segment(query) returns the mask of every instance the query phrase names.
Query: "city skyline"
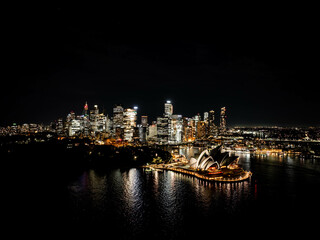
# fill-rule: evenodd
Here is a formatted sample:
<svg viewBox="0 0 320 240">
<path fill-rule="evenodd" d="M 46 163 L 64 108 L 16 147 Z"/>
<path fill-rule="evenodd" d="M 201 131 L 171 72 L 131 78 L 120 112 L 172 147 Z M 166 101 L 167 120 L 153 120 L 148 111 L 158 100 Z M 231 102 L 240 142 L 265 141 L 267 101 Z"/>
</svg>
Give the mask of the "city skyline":
<svg viewBox="0 0 320 240">
<path fill-rule="evenodd" d="M 104 138 L 113 139 L 121 141 L 133 142 L 138 141 L 142 143 L 150 142 L 162 144 L 178 144 L 184 142 L 192 142 L 196 140 L 213 138 L 226 133 L 227 129 L 226 118 L 226 107 L 221 108 L 220 117 L 215 117 L 215 110 L 206 111 L 202 114 L 198 113 L 192 116 L 185 116 L 174 112 L 173 104 L 171 100 L 166 100 L 163 106 L 163 112 L 154 119 L 150 119 L 147 115 L 138 114 L 138 106 L 130 107 L 125 107 L 120 104 L 115 104 L 112 110 L 112 114 L 109 114 L 102 110 L 96 104 L 90 108 L 87 100 L 82 108 L 81 115 L 72 110 L 64 117 L 57 118 L 46 125 L 42 124 L 28 123 L 19 124 L 15 123 L 9 126 L 0 128 L 0 135 L 14 135 L 36 133 L 47 131 L 54 133 L 61 137 L 85 137 L 100 138 L 102 134 Z"/>
<path fill-rule="evenodd" d="M 13 122 L 47 122 L 71 110 L 80 111 L 78 104 L 87 101 L 110 110 L 115 102 L 128 106 L 139 106 L 139 111 L 151 117 L 156 117 L 163 101 L 169 99 L 176 104 L 176 112 L 189 116 L 211 109 L 226 106 L 230 111 L 228 120 L 230 126 L 319 126 L 320 113 L 316 110 L 319 102 L 314 84 L 316 64 L 313 60 L 314 50 L 313 46 L 314 38 L 310 19 L 299 20 L 291 16 L 284 17 L 282 14 L 254 16 L 245 18 L 240 13 L 221 19 L 204 15 L 198 18 L 179 16 L 165 18 L 149 16 L 145 18 L 123 14 L 118 16 L 96 9 L 54 7 L 39 11 L 35 9 L 19 9 L 12 14 L 14 21 L 8 31 L 8 41 L 4 56 L 6 60 L 4 67 L 6 78 L 4 88 L 1 95 L 2 109 L 1 126 L 9 125 Z"/>
<path fill-rule="evenodd" d="M 6 136 L 40 134 L 44 133 L 61 138 L 85 138 L 97 141 L 98 144 L 108 144 L 112 142 L 116 144 L 156 144 L 164 145 L 209 143 L 223 139 L 238 138 L 239 134 L 245 136 L 248 134 L 265 139 L 271 136 L 273 140 L 285 138 L 286 139 L 290 138 L 299 139 L 305 141 L 317 141 L 319 134 L 319 127 L 305 127 L 257 126 L 253 127 L 229 126 L 227 116 L 229 112 L 226 107 L 221 107 L 218 112 L 212 109 L 202 113 L 198 113 L 191 116 L 185 116 L 174 111 L 175 108 L 171 100 L 163 101 L 162 113 L 158 115 L 155 119 L 150 119 L 148 115 L 139 114 L 139 106 L 130 107 L 119 104 L 114 104 L 110 115 L 96 105 L 90 106 L 86 100 L 82 107 L 82 111 L 76 112 L 72 110 L 63 117 L 57 118 L 48 124 L 26 123 L 20 124 L 14 123 L 10 126 L 0 127 L 0 136 Z"/>
<path fill-rule="evenodd" d="M 154 111 L 150 111 L 154 114 L 150 115 L 146 112 L 142 112 L 139 110 L 144 109 L 142 105 L 132 104 L 126 105 L 121 103 L 117 104 L 113 104 L 109 109 L 106 109 L 104 105 L 93 104 L 89 104 L 86 100 L 84 105 L 79 104 L 75 107 L 71 108 L 66 112 L 62 113 L 61 112 L 56 116 L 51 119 L 47 119 L 46 121 L 42 121 L 39 119 L 35 119 L 31 121 L 27 121 L 28 118 L 24 119 L 20 119 L 16 121 L 2 121 L 0 127 L 10 126 L 13 124 L 20 124 L 18 125 L 27 124 L 42 124 L 47 125 L 56 121 L 59 119 L 65 119 L 68 114 L 73 113 L 77 113 L 78 116 L 85 115 L 84 108 L 87 111 L 92 110 L 99 106 L 100 113 L 102 113 L 106 116 L 112 116 L 113 112 L 113 108 L 116 106 L 125 106 L 129 108 L 137 110 L 137 117 L 147 116 L 148 125 L 152 122 L 157 120 L 157 117 L 163 114 L 161 108 L 163 108 L 164 113 L 166 110 L 166 106 L 160 106 L 160 109 L 153 108 Z M 320 124 L 307 125 L 309 124 L 284 124 L 278 123 L 270 124 L 265 124 L 235 123 L 232 119 L 228 117 L 228 127 L 318 127 Z M 205 114 L 210 114 L 211 110 L 214 113 L 226 108 L 225 106 L 221 107 L 215 106 L 209 110 L 207 109 L 202 112 L 200 111 L 196 111 L 190 115 L 181 114 L 180 112 L 174 114 L 179 114 L 183 116 L 187 116 L 189 117 L 198 115 L 202 117 L 202 119 L 205 118 Z M 220 114 L 215 117 L 216 124 L 221 127 L 221 122 L 222 120 Z M 166 100 L 161 103 L 166 105 L 168 102 L 172 103 L 172 100 Z M 230 115 L 230 111 L 228 111 L 228 116 Z M 227 109 L 230 109 L 229 105 Z M 233 116 L 232 112 L 230 116 Z M 178 107 L 177 109 L 182 109 Z"/>
</svg>

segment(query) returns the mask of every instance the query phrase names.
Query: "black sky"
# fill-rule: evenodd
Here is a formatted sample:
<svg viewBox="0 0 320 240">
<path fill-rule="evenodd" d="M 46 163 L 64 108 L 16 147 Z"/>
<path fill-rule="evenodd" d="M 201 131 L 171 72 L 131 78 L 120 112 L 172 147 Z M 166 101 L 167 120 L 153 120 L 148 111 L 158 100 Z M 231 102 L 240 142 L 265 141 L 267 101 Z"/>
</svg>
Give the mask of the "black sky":
<svg viewBox="0 0 320 240">
<path fill-rule="evenodd" d="M 115 13 L 111 7 L 99 8 L 51 7 L 53 8 L 23 8 L 10 10 L 3 30 L 5 38 L 4 51 L 3 80 L 1 95 L 2 109 L 1 125 L 7 125 L 13 122 L 42 122 L 47 123 L 59 117 L 64 117 L 71 109 L 80 114 L 86 100 L 91 108 L 96 103 L 110 115 L 114 103 L 122 103 L 124 107 L 139 106 L 139 115 L 149 115 L 151 120 L 162 114 L 165 100 L 170 99 L 174 105 L 174 113 L 192 116 L 212 109 L 218 112 L 220 107 L 226 106 L 229 125 L 251 126 L 256 125 L 272 125 L 319 126 L 319 91 L 315 81 L 319 79 L 316 73 L 318 53 L 315 23 L 315 16 L 298 8 L 294 9 L 284 8 L 258 9 L 246 12 L 238 11 L 191 11 L 181 14 L 173 11 L 169 14 L 150 11 L 146 14 L 119 11 Z"/>
</svg>

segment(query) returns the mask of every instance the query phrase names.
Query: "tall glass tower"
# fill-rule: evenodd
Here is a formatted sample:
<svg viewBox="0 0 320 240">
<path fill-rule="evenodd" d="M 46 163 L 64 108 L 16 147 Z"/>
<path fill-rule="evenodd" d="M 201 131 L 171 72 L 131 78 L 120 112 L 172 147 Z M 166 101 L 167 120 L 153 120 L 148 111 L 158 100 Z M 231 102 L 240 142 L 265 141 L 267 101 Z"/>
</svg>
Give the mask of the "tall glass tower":
<svg viewBox="0 0 320 240">
<path fill-rule="evenodd" d="M 221 108 L 220 119 L 220 128 L 221 132 L 224 132 L 226 129 L 226 108 L 224 107 Z"/>
<path fill-rule="evenodd" d="M 124 140 L 131 141 L 133 140 L 134 130 L 134 129 L 136 126 L 137 115 L 137 111 L 138 110 L 134 109 L 127 108 L 123 113 L 124 134 Z"/>
<path fill-rule="evenodd" d="M 173 104 L 172 106 L 171 101 L 167 100 L 169 101 L 166 101 L 165 106 L 165 116 L 169 117 L 170 116 L 173 114 Z"/>
</svg>

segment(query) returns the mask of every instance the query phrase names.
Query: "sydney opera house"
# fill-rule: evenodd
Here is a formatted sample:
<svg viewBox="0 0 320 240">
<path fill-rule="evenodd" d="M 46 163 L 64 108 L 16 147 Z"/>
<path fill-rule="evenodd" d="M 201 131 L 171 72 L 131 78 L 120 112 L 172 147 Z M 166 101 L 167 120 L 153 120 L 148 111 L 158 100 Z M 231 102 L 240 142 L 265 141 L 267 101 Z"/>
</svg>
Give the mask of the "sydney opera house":
<svg viewBox="0 0 320 240">
<path fill-rule="evenodd" d="M 197 159 L 193 158 L 183 163 L 175 164 L 163 164 L 157 165 L 157 164 L 145 166 L 146 168 L 159 169 L 163 169 L 181 173 L 197 177 L 198 178 L 211 181 L 224 182 L 235 182 L 242 181 L 246 180 L 250 178 L 252 174 L 250 171 L 246 171 L 239 166 L 239 157 L 235 156 L 229 156 L 229 152 L 222 152 L 222 146 L 219 146 L 211 150 L 203 150 Z"/>
<path fill-rule="evenodd" d="M 217 169 L 221 169 L 221 167 L 233 168 L 238 166 L 237 165 L 239 160 L 239 157 L 235 156 L 229 156 L 229 152 L 223 152 L 222 154 L 222 147 L 221 145 L 210 151 L 204 150 L 199 156 L 197 159 L 193 158 L 190 159 L 189 163 L 190 167 L 199 170 L 207 170 L 212 167 L 214 167 Z"/>
<path fill-rule="evenodd" d="M 222 152 L 222 146 L 219 146 L 211 150 L 205 150 L 201 153 L 197 159 L 191 158 L 188 163 L 184 166 L 179 166 L 170 168 L 170 170 L 194 176 L 203 179 L 211 181 L 226 182 L 233 182 L 242 181 L 250 178 L 252 174 L 250 171 L 246 171 L 238 165 L 239 157 L 235 156 L 229 156 L 229 152 Z"/>
</svg>

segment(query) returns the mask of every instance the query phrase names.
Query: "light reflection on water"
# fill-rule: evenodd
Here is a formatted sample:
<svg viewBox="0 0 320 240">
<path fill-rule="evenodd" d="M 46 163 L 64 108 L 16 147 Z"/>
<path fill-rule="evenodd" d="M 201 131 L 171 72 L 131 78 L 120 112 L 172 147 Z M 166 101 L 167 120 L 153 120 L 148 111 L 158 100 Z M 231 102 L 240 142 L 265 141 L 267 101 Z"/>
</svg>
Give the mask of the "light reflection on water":
<svg viewBox="0 0 320 240">
<path fill-rule="evenodd" d="M 272 220 L 280 223 L 284 218 L 287 222 L 292 220 L 297 213 L 302 215 L 309 211 L 318 210 L 311 206 L 320 200 L 314 195 L 315 189 L 320 185 L 319 175 L 313 172 L 305 172 L 304 168 L 297 168 L 298 164 L 302 164 L 300 159 L 272 156 L 250 156 L 250 154 L 239 154 L 240 162 L 245 169 L 253 172 L 253 177 L 247 181 L 235 183 L 221 183 L 204 181 L 195 177 L 169 171 L 149 171 L 139 168 L 134 168 L 127 170 L 114 169 L 102 175 L 92 170 L 84 173 L 80 178 L 69 185 L 69 198 L 72 211 L 72 221 L 97 224 L 101 224 L 110 231 L 115 231 L 123 237 L 128 238 L 136 238 L 146 234 L 158 239 L 188 236 L 190 229 L 212 228 L 213 225 L 223 228 L 230 219 L 241 219 L 237 226 L 245 227 L 248 221 L 258 222 L 270 218 L 281 212 L 280 217 Z M 193 154 L 200 151 L 192 149 Z"/>
<path fill-rule="evenodd" d="M 246 198 L 250 198 L 250 182 L 232 183 L 223 184 L 209 182 L 197 179 L 193 177 L 169 171 L 160 172 L 156 171 L 151 172 L 147 172 L 142 169 L 133 168 L 127 171 L 122 172 L 118 169 L 110 172 L 106 175 L 102 176 L 91 170 L 89 173 L 85 173 L 75 182 L 69 186 L 71 199 L 77 221 L 103 222 L 113 218 L 117 222 L 130 234 L 136 235 L 156 226 L 161 225 L 161 229 L 157 230 L 160 236 L 166 236 L 167 233 L 175 232 L 180 234 L 186 226 L 192 222 L 196 225 L 200 224 L 194 221 L 193 216 L 201 216 L 201 218 L 222 218 L 222 213 L 231 214 L 237 211 L 237 207 Z"/>
</svg>

